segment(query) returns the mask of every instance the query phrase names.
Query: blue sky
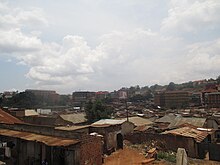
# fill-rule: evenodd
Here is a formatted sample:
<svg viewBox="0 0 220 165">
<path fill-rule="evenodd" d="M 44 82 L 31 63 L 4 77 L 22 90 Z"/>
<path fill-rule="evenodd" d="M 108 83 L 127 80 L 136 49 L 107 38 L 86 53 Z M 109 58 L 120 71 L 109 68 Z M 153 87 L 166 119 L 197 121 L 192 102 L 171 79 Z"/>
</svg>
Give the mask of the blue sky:
<svg viewBox="0 0 220 165">
<path fill-rule="evenodd" d="M 70 93 L 76 90 L 114 90 L 124 86 L 139 85 L 167 84 L 171 81 L 177 83 L 213 77 L 218 77 L 220 70 L 220 1 L 212 0 L 148 0 L 144 1 L 140 0 L 111 0 L 113 1 L 99 0 L 51 1 L 46 1 L 40 0 L 36 1 L 20 0 L 16 1 L 8 0 L 0 0 L 0 71 L 1 81 L 0 91 L 11 90 L 13 89 L 21 91 L 28 88 L 41 89 L 49 89 L 56 90 L 60 93 Z"/>
</svg>

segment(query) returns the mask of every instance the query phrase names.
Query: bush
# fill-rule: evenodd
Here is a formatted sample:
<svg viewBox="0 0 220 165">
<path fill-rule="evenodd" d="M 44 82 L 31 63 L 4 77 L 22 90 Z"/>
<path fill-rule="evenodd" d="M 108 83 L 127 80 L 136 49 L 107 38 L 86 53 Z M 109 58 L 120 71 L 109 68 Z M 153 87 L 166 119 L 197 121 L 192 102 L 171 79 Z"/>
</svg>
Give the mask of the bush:
<svg viewBox="0 0 220 165">
<path fill-rule="evenodd" d="M 158 152 L 158 156 L 157 154 L 158 158 L 159 159 L 163 159 L 167 161 L 175 163 L 176 161 L 176 154 L 171 152 Z"/>
</svg>

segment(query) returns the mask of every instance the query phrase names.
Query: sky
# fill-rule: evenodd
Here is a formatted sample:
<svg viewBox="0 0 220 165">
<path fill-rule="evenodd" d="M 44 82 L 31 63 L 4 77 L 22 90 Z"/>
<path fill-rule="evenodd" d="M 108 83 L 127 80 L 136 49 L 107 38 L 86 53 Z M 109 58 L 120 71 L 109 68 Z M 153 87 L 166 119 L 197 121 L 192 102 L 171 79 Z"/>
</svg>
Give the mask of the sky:
<svg viewBox="0 0 220 165">
<path fill-rule="evenodd" d="M 220 0 L 214 0 L 113 0 L 109 1 L 103 0 L 64 0 L 66 1 L 52 0 L 45 1 L 43 0 L 0 0 L 0 91 L 34 89 L 40 89 L 55 90 L 59 93 L 72 93 L 73 91 L 86 90 L 93 91 L 106 90 L 110 91 L 137 85 L 144 86 L 150 86 L 156 84 L 168 84 L 169 82 L 180 83 L 208 78 L 216 78 L 220 73 Z"/>
</svg>

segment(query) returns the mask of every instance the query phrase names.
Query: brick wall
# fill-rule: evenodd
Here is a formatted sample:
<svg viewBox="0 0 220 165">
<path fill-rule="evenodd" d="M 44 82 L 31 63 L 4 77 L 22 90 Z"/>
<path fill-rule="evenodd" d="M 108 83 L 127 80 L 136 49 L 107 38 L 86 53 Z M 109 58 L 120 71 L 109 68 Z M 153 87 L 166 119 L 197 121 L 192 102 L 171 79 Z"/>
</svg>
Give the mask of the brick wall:
<svg viewBox="0 0 220 165">
<path fill-rule="evenodd" d="M 178 148 L 185 148 L 185 149 L 187 152 L 188 156 L 196 158 L 197 156 L 198 158 L 198 148 L 197 143 L 193 140 L 195 139 L 181 136 L 168 135 L 170 134 L 165 135 L 161 134 L 145 133 L 138 133 L 140 132 L 131 134 L 125 136 L 125 139 L 135 144 L 139 144 L 152 141 L 157 141 L 158 143 L 159 144 L 165 148 L 163 149 L 170 150 L 176 152 Z"/>
<path fill-rule="evenodd" d="M 92 136 L 86 136 L 88 137 L 84 138 L 82 142 L 81 141 L 80 152 L 80 165 L 102 165 L 102 141 L 100 137 Z"/>
</svg>

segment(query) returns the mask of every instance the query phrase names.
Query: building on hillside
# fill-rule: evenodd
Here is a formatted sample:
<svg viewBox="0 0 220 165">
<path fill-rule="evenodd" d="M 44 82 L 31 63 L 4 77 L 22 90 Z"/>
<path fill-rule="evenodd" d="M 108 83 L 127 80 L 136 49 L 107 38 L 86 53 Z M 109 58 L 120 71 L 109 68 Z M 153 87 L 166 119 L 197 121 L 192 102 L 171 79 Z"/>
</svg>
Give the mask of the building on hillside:
<svg viewBox="0 0 220 165">
<path fill-rule="evenodd" d="M 205 97 L 205 105 L 210 108 L 220 108 L 220 92 L 213 92 L 209 93 L 205 93 L 204 95 Z"/>
<path fill-rule="evenodd" d="M 100 91 L 95 93 L 95 98 L 98 99 L 103 99 L 108 98 L 110 94 L 109 93 L 108 91 Z"/>
<path fill-rule="evenodd" d="M 94 100 L 95 96 L 95 92 L 83 91 L 75 91 L 77 92 L 73 92 L 72 97 L 74 106 L 77 106 L 82 107 L 87 101 Z"/>
<path fill-rule="evenodd" d="M 166 91 L 164 92 L 156 93 L 154 97 L 154 104 L 157 106 L 165 107 L 170 108 L 176 108 L 187 107 L 189 105 L 191 98 L 191 94 L 189 92 L 185 91 Z"/>
<path fill-rule="evenodd" d="M 25 92 L 30 92 L 32 93 L 37 97 L 50 104 L 55 104 L 59 102 L 60 101 L 60 97 L 59 94 L 56 93 L 56 91 L 48 90 L 38 90 L 30 89 L 26 89 Z"/>
<path fill-rule="evenodd" d="M 156 92 L 154 95 L 154 105 L 156 106 L 165 107 L 165 96 L 164 92 Z"/>
<path fill-rule="evenodd" d="M 121 99 L 127 99 L 128 95 L 127 97 L 127 91 L 122 89 L 118 91 L 118 98 Z"/>
<path fill-rule="evenodd" d="M 6 91 L 1 95 L 5 98 L 8 99 L 12 98 L 16 93 L 17 95 L 17 92 L 13 91 Z"/>
</svg>

